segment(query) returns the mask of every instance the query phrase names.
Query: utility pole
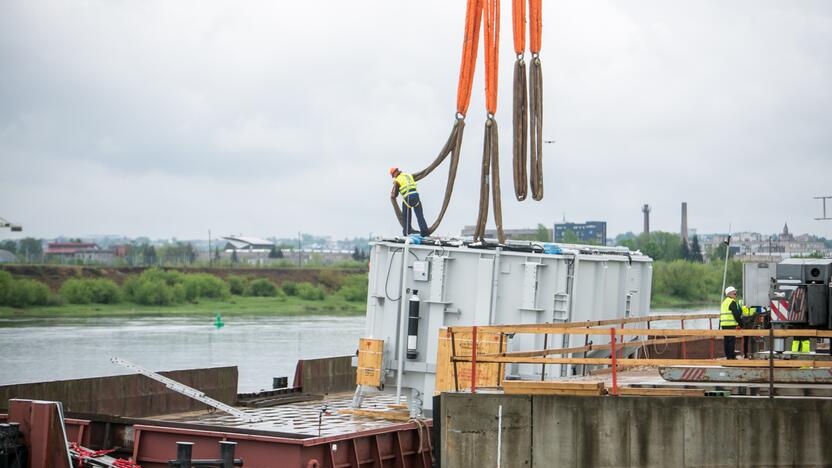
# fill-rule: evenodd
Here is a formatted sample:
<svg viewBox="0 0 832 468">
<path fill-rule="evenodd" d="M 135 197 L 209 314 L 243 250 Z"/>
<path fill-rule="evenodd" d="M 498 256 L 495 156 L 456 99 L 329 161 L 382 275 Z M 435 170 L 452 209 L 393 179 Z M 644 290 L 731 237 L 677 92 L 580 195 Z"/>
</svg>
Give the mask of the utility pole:
<svg viewBox="0 0 832 468">
<path fill-rule="evenodd" d="M 212 256 L 213 255 L 211 243 L 211 231 L 209 228 L 208 233 L 208 250 L 209 266 L 212 266 L 213 259 Z"/>
<path fill-rule="evenodd" d="M 301 237 L 301 233 L 299 230 L 298 235 L 298 264 L 299 268 L 302 268 L 302 250 Z"/>
<path fill-rule="evenodd" d="M 726 245 L 724 264 L 724 268 L 722 284 L 721 300 L 725 299 L 725 295 L 724 291 L 726 286 L 728 264 L 730 248 L 731 240 L 731 231 L 732 227 L 729 221 L 729 226 L 728 233 L 725 245 Z"/>
<path fill-rule="evenodd" d="M 650 206 L 648 204 L 644 204 L 642 208 L 643 216 L 643 233 L 645 234 L 649 234 L 650 230 L 649 223 L 649 214 L 651 210 Z"/>
<path fill-rule="evenodd" d="M 822 196 L 814 197 L 814 199 L 818 199 L 822 200 L 822 209 L 823 213 L 822 217 L 816 218 L 813 219 L 818 220 L 832 220 L 832 217 L 827 216 L 826 203 L 827 199 L 832 199 L 832 195 L 828 196 Z"/>
</svg>

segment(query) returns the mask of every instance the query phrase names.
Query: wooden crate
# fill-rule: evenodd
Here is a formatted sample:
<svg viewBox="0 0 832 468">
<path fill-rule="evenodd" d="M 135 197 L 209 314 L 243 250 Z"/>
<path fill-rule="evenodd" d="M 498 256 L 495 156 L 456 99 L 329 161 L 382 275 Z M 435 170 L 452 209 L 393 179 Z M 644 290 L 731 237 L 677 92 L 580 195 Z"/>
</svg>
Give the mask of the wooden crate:
<svg viewBox="0 0 832 468">
<path fill-rule="evenodd" d="M 606 394 L 603 382 L 550 381 L 525 381 L 505 380 L 503 383 L 504 394 L 511 394 L 542 395 L 571 395 L 596 396 Z"/>
<path fill-rule="evenodd" d="M 383 347 L 384 340 L 374 339 L 360 338 L 359 342 L 358 361 L 358 365 L 356 375 L 356 381 L 357 385 L 380 386 L 382 373 L 381 371 Z"/>
<path fill-rule="evenodd" d="M 346 414 L 365 417 L 398 421 L 409 421 L 410 417 L 408 411 L 393 411 L 387 410 L 365 409 L 342 409 L 337 411 L 340 414 Z"/>
<path fill-rule="evenodd" d="M 454 365 L 451 361 L 451 351 L 452 341 L 447 329 L 440 329 L 439 334 L 439 341 L 438 345 L 435 388 L 435 393 L 438 394 L 444 391 L 455 391 Z M 505 366 L 496 363 L 490 364 L 477 363 L 477 387 L 490 387 L 499 386 Z M 499 333 L 477 333 L 477 354 L 498 353 L 505 349 L 506 337 Z M 455 333 L 454 341 L 457 356 L 471 356 L 473 344 L 471 333 Z M 465 390 L 471 388 L 472 367 L 471 363 L 457 363 L 456 368 L 459 390 Z"/>
</svg>

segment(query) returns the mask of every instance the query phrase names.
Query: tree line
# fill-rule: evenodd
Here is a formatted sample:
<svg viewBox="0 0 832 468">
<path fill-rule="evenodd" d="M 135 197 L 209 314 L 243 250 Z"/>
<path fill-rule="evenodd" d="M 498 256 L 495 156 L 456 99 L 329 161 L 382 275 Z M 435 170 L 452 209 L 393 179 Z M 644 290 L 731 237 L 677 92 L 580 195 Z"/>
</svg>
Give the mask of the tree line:
<svg viewBox="0 0 832 468">
<path fill-rule="evenodd" d="M 707 253 L 703 252 L 698 236 L 694 236 L 689 243 L 685 242 L 679 234 L 658 231 L 619 239 L 619 244 L 633 250 L 638 250 L 654 259 L 651 303 L 655 306 L 663 306 L 693 304 L 711 304 L 718 303 L 721 293 L 726 244 L 721 244 Z M 742 263 L 729 257 L 726 282 L 741 291 L 742 287 Z M 705 263 L 706 257 L 710 263 Z"/>
<path fill-rule="evenodd" d="M 65 281 L 55 294 L 46 285 L 38 280 L 24 279 L 15 279 L 9 272 L 0 270 L 0 305 L 21 308 L 33 306 L 59 306 L 65 304 L 116 304 L 125 302 L 141 305 L 168 306 L 186 303 L 197 303 L 205 299 L 223 301 L 229 300 L 233 296 L 271 297 L 284 300 L 291 296 L 310 301 L 320 301 L 331 297 L 336 300 L 355 302 L 365 301 L 367 297 L 367 274 L 343 275 L 331 270 L 319 271 L 316 283 L 285 281 L 279 285 L 266 278 L 231 275 L 224 279 L 208 273 L 185 273 L 173 270 L 152 268 L 128 277 L 121 286 L 107 278 L 72 278 Z"/>
</svg>

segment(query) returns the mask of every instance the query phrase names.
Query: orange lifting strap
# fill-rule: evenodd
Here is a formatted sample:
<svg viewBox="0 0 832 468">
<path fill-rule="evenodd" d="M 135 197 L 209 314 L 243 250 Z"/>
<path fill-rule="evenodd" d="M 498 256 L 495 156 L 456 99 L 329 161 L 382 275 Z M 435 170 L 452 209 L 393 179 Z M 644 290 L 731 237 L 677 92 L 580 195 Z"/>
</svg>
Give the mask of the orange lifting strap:
<svg viewBox="0 0 832 468">
<path fill-rule="evenodd" d="M 468 0 L 466 12 L 466 18 L 465 31 L 459 77 L 457 97 L 457 113 L 464 118 L 467 112 L 470 101 L 476 61 L 478 51 L 479 35 L 482 13 L 482 0 Z"/>
<path fill-rule="evenodd" d="M 484 12 L 486 20 L 484 43 L 485 43 L 485 64 L 486 104 L 486 109 L 491 116 L 496 115 L 499 51 L 499 36 L 500 4 L 499 0 L 484 0 Z"/>
<path fill-rule="evenodd" d="M 489 192 L 491 193 L 494 210 L 494 219 L 496 227 L 498 242 L 505 243 L 505 237 L 502 224 L 501 195 L 499 167 L 499 149 L 498 126 L 494 117 L 497 109 L 498 66 L 499 62 L 499 36 L 500 4 L 499 0 L 483 0 L 483 12 L 485 19 L 485 34 L 484 38 L 485 58 L 485 81 L 487 117 L 485 125 L 484 145 L 480 178 L 480 195 L 478 215 L 473 236 L 475 241 L 484 241 L 489 207 Z"/>
</svg>

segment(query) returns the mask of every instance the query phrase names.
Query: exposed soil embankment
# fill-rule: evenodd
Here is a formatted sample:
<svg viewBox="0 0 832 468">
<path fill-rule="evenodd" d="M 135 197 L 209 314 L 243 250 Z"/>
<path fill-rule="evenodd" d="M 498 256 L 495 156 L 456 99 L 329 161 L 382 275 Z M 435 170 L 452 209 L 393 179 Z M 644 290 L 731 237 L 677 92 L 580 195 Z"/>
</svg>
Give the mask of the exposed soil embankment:
<svg viewBox="0 0 832 468">
<path fill-rule="evenodd" d="M 86 266 L 52 265 L 2 265 L 0 269 L 8 271 L 16 278 L 24 278 L 38 280 L 48 285 L 53 291 L 57 291 L 65 280 L 72 278 L 105 278 L 110 279 L 120 285 L 130 276 L 141 273 L 149 267 L 108 267 Z M 359 273 L 366 273 L 364 269 L 331 269 L 309 268 L 201 268 L 163 267 L 164 270 L 174 270 L 186 273 L 208 273 L 224 279 L 230 275 L 254 278 L 266 278 L 279 285 L 286 281 L 318 283 L 322 272 L 327 276 L 343 276 Z"/>
</svg>

